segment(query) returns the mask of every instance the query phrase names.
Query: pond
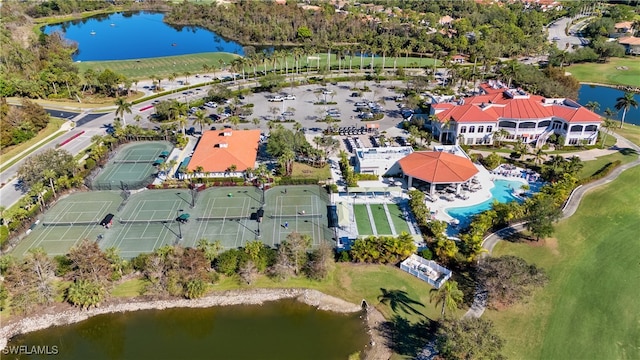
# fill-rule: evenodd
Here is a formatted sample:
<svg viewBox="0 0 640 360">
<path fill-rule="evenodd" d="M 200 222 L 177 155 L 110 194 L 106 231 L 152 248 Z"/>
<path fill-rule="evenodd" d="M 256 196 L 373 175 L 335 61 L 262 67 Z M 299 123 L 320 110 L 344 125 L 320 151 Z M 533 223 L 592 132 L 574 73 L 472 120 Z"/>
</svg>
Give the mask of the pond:
<svg viewBox="0 0 640 360">
<path fill-rule="evenodd" d="M 42 31 L 47 35 L 57 31 L 64 33 L 65 39 L 78 43 L 78 51 L 73 57 L 73 61 L 92 61 L 119 60 L 171 56 L 207 52 L 226 52 L 243 55 L 243 47 L 238 43 L 224 39 L 212 31 L 200 27 L 190 26 L 172 26 L 163 22 L 164 14 L 149 12 L 125 12 L 107 14 L 45 26 Z"/>
<path fill-rule="evenodd" d="M 616 112 L 615 107 L 616 99 L 624 95 L 624 91 L 609 87 L 589 85 L 581 85 L 578 96 L 578 102 L 583 105 L 585 105 L 591 101 L 597 101 L 601 108 L 597 111 L 600 115 L 604 115 L 604 111 L 608 108 Z M 640 125 L 640 107 L 636 109 L 632 107 L 626 114 L 625 123 L 629 123 L 637 125 Z M 622 110 L 613 118 L 620 120 L 622 116 Z M 640 103 L 640 94 L 635 94 L 634 98 Z"/>
<path fill-rule="evenodd" d="M 67 360 L 134 359 L 296 359 L 346 359 L 351 354 L 364 350 L 368 340 L 365 323 L 359 313 L 347 315 L 322 311 L 293 300 L 286 300 L 256 305 L 244 305 L 195 309 L 187 308 L 130 312 L 97 316 L 76 324 L 51 328 L 19 336 L 10 341 L 5 351 L 14 346 L 48 346 L 50 351 L 55 349 L 60 357 Z M 16 358 L 25 359 L 37 359 L 52 358 L 51 355 L 31 355 Z"/>
</svg>

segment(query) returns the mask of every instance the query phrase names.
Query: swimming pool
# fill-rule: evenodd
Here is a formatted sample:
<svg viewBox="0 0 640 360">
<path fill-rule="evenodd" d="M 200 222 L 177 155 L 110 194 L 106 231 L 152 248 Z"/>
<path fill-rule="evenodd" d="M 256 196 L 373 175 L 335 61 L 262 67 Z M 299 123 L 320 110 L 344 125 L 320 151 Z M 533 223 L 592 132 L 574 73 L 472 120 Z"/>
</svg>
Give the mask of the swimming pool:
<svg viewBox="0 0 640 360">
<path fill-rule="evenodd" d="M 470 224 L 471 220 L 474 215 L 484 211 L 490 209 L 494 200 L 503 203 L 514 201 L 522 202 L 522 199 L 514 196 L 512 191 L 515 189 L 520 189 L 524 182 L 509 180 L 494 180 L 494 186 L 490 191 L 493 197 L 483 202 L 472 206 L 462 207 L 457 207 L 445 209 L 446 213 L 459 221 L 459 225 L 456 227 L 449 226 L 447 230 L 447 235 L 453 236 L 459 232 L 459 229 L 464 229 Z M 539 189 L 539 184 L 530 184 L 530 190 L 536 193 Z"/>
</svg>

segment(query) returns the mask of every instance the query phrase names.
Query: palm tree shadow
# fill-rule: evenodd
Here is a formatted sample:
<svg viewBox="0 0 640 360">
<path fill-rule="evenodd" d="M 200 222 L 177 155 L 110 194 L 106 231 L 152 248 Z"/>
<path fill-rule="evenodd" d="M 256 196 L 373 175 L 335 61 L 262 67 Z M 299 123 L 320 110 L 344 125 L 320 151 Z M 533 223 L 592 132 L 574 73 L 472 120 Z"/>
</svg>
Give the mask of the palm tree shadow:
<svg viewBox="0 0 640 360">
<path fill-rule="evenodd" d="M 424 316 L 421 312 L 416 309 L 416 306 L 424 307 L 424 304 L 418 301 L 411 299 L 405 291 L 401 290 L 388 290 L 384 288 L 381 288 L 381 293 L 378 297 L 378 301 L 386 305 L 390 306 L 393 311 L 397 314 L 400 310 L 408 314 L 414 314 Z"/>
<path fill-rule="evenodd" d="M 429 319 L 425 319 L 415 323 L 410 322 L 401 316 L 396 315 L 389 320 L 379 325 L 378 329 L 385 339 L 386 345 L 396 353 L 402 355 L 414 356 L 431 340 L 432 340 L 437 329 L 438 323 Z"/>
</svg>

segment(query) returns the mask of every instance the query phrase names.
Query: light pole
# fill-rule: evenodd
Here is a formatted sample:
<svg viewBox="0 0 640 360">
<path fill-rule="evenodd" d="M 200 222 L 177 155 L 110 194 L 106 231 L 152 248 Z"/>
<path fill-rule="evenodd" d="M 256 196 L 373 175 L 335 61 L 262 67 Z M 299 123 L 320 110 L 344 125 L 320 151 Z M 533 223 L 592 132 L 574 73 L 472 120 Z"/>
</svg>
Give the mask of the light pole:
<svg viewBox="0 0 640 360">
<path fill-rule="evenodd" d="M 182 209 L 178 209 L 177 212 L 177 219 L 176 219 L 178 223 L 179 231 L 179 240 L 182 241 L 183 239 L 181 228 L 182 219 L 179 218 L 181 214 L 184 210 Z"/>
</svg>

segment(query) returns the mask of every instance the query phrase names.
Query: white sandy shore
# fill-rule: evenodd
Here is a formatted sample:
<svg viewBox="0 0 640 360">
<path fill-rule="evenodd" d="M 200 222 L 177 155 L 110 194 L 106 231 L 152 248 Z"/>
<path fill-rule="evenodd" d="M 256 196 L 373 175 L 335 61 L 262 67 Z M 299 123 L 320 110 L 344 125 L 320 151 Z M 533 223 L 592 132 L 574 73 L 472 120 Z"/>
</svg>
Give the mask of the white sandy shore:
<svg viewBox="0 0 640 360">
<path fill-rule="evenodd" d="M 36 316 L 12 319 L 5 323 L 0 323 L 0 350 L 5 348 L 9 340 L 15 336 L 55 326 L 60 326 L 76 323 L 97 315 L 112 313 L 145 310 L 160 310 L 170 308 L 203 308 L 217 306 L 240 305 L 240 304 L 257 305 L 270 301 L 285 299 L 294 299 L 322 310 L 343 313 L 353 313 L 363 310 L 360 306 L 320 292 L 315 290 L 305 289 L 254 289 L 243 291 L 230 291 L 219 293 L 214 293 L 202 298 L 193 300 L 181 299 L 155 300 L 149 301 L 134 299 L 128 302 L 111 304 L 87 310 L 75 308 L 60 312 L 43 313 Z M 378 334 L 376 326 L 383 317 L 378 311 L 370 308 L 367 317 L 372 341 L 367 347 L 367 359 L 387 359 L 392 354 L 384 345 L 381 334 Z"/>
</svg>

